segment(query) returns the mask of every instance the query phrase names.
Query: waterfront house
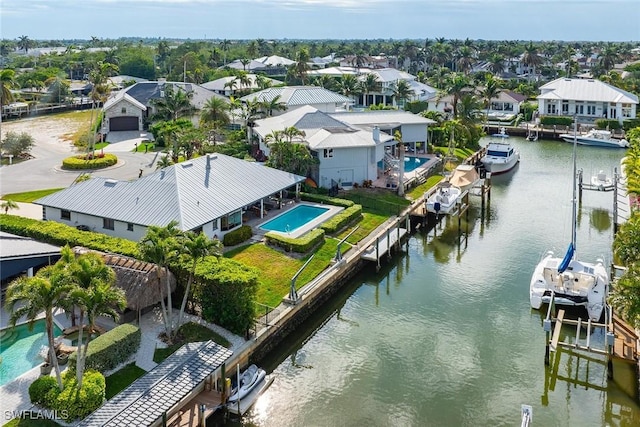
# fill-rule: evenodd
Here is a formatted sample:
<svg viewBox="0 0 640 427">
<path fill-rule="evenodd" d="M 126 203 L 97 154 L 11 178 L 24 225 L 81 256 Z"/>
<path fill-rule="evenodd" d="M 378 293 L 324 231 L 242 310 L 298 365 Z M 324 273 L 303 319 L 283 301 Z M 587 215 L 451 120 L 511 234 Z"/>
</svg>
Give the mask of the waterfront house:
<svg viewBox="0 0 640 427">
<path fill-rule="evenodd" d="M 538 110 L 541 116 L 576 116 L 579 123 L 592 124 L 599 118 L 617 119 L 621 124 L 624 119 L 635 118 L 638 102 L 638 96 L 604 82 L 594 79 L 559 78 L 540 87 L 540 94 L 537 98 L 539 106 Z"/>
<path fill-rule="evenodd" d="M 149 225 L 164 226 L 175 220 L 179 229 L 185 231 L 204 232 L 207 236 L 222 238 L 228 232 L 241 226 L 249 211 L 256 211 L 261 217 L 270 196 L 279 197 L 284 190 L 297 187 L 306 178 L 256 163 L 220 154 L 211 154 L 170 166 L 134 181 L 122 181 L 97 177 L 73 185 L 63 190 L 39 199 L 33 203 L 43 206 L 43 219 L 57 222 L 135 241 L 139 241 L 145 234 Z"/>
<path fill-rule="evenodd" d="M 286 110 L 274 110 L 268 113 L 274 115 L 282 114 L 285 111 L 290 111 L 307 105 L 311 106 L 320 111 L 329 113 L 342 110 L 347 110 L 352 102 L 350 98 L 323 88 L 314 86 L 284 86 L 280 87 L 271 87 L 245 96 L 239 99 L 243 102 L 253 101 L 254 102 L 270 102 L 278 98 L 278 102 L 286 105 Z"/>
<path fill-rule="evenodd" d="M 237 76 L 228 76 L 204 83 L 201 86 L 220 95 L 228 97 L 233 96 L 239 91 L 246 93 L 248 92 L 260 90 L 260 78 L 255 74 L 246 74 L 246 81 Z M 271 86 L 281 85 L 283 82 L 266 77 L 261 77 L 264 79 L 264 83 Z"/>
<path fill-rule="evenodd" d="M 499 94 L 490 100 L 490 101 L 488 110 L 485 110 L 488 116 L 489 121 L 499 121 L 503 122 L 508 121 L 512 121 L 519 114 L 522 103 L 526 101 L 527 97 L 524 95 L 507 90 L 503 90 L 498 93 Z"/>
</svg>

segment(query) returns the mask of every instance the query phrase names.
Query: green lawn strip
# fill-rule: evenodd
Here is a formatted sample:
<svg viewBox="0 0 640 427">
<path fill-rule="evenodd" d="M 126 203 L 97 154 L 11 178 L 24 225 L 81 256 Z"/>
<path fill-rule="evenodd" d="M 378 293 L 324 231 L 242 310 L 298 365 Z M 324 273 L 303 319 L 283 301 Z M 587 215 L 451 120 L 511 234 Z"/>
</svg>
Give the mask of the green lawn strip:
<svg viewBox="0 0 640 427">
<path fill-rule="evenodd" d="M 155 144 L 151 143 L 141 143 L 143 144 L 139 144 L 135 150 L 133 150 L 131 151 L 144 153 L 146 152 L 150 152 L 155 150 Z M 146 146 L 146 151 L 145 149 Z"/>
<path fill-rule="evenodd" d="M 256 297 L 256 302 L 272 307 L 279 305 L 283 297 L 289 292 L 291 279 L 307 260 L 310 255 L 300 259 L 291 256 L 262 244 L 253 244 L 240 247 L 226 253 L 225 256 L 260 270 L 260 285 Z M 297 279 L 295 287 L 299 288 L 314 278 L 329 265 L 335 254 L 338 241 L 334 239 L 326 239 L 324 244 L 317 250 L 314 258 Z"/>
<path fill-rule="evenodd" d="M 38 414 L 34 412 L 33 419 L 25 418 L 27 419 L 13 419 L 5 424 L 3 425 L 6 427 L 58 427 L 61 425 L 56 422 L 52 420 L 46 419 L 37 418 Z"/>
<path fill-rule="evenodd" d="M 347 240 L 348 243 L 355 244 L 369 235 L 374 230 L 388 219 L 388 216 L 375 213 L 363 212 L 363 217 L 361 221 L 345 230 L 335 237 L 340 241 L 358 226 L 358 228 Z M 344 253 L 345 248 L 343 245 L 342 249 Z"/>
<path fill-rule="evenodd" d="M 414 188 L 408 193 L 407 192 L 407 197 L 412 200 L 417 200 L 421 199 L 426 191 L 427 191 L 443 179 L 443 175 L 433 175 L 428 178 L 426 182 Z"/>
<path fill-rule="evenodd" d="M 157 363 L 161 362 L 176 351 L 183 345 L 190 342 L 196 342 L 212 340 L 218 344 L 228 348 L 231 344 L 228 340 L 205 326 L 190 322 L 181 326 L 177 333 L 176 343 L 166 348 L 158 348 L 155 350 L 153 360 Z"/>
<path fill-rule="evenodd" d="M 400 213 L 404 208 L 410 204 L 409 200 L 399 196 L 393 192 L 383 189 L 379 190 L 365 189 L 353 189 L 339 197 L 351 200 L 363 206 L 363 212 L 374 213 L 388 217 Z"/>
<path fill-rule="evenodd" d="M 106 400 L 110 399 L 136 380 L 138 378 L 144 375 L 147 372 L 133 363 L 127 365 L 113 374 L 105 378 L 106 387 L 105 394 Z"/>
<path fill-rule="evenodd" d="M 477 151 L 472 149 L 466 148 L 454 148 L 454 154 L 459 161 L 465 160 Z M 434 147 L 434 152 L 439 153 L 444 157 L 448 154 L 448 147 L 444 146 Z"/>
<path fill-rule="evenodd" d="M 2 196 L 2 200 L 10 200 L 18 202 L 30 203 L 40 198 L 59 191 L 65 188 L 50 188 L 52 189 L 47 189 L 18 193 L 13 193 Z"/>
<path fill-rule="evenodd" d="M 94 146 L 94 152 L 108 146 L 110 144 L 107 142 L 99 142 L 101 143 L 96 143 Z"/>
</svg>

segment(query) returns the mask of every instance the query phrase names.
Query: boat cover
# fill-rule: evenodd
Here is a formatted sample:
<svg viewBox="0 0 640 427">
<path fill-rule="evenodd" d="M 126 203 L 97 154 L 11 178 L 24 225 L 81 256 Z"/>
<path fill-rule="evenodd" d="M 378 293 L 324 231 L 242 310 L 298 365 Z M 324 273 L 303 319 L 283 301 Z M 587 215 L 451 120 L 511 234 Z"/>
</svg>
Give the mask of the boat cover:
<svg viewBox="0 0 640 427">
<path fill-rule="evenodd" d="M 573 243 L 570 243 L 564 258 L 558 267 L 558 273 L 563 273 L 568 267 L 573 257 L 575 250 Z"/>
</svg>

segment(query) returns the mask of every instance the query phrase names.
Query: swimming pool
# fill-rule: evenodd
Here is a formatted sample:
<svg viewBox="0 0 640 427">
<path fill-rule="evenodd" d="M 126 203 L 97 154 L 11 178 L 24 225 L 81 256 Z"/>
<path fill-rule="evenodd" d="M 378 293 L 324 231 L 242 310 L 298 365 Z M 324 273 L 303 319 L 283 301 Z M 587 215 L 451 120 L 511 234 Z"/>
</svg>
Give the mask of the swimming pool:
<svg viewBox="0 0 640 427">
<path fill-rule="evenodd" d="M 270 231 L 275 231 L 283 233 L 291 233 L 330 210 L 329 208 L 322 207 L 303 204 L 304 205 L 299 205 L 267 222 L 263 223 L 259 228 Z"/>
<path fill-rule="evenodd" d="M 404 159 L 405 163 L 404 172 L 411 172 L 428 162 L 431 159 L 427 157 L 405 156 Z M 384 165 L 382 161 L 378 162 L 378 167 L 382 169 Z"/>
<path fill-rule="evenodd" d="M 14 328 L 7 328 L 0 331 L 0 337 L 2 344 L 0 354 L 1 359 L 0 364 L 0 386 L 9 382 L 26 372 L 42 363 L 44 360 L 41 355 L 44 351 L 41 349 L 48 346 L 45 330 L 45 320 L 41 319 L 34 322 L 32 331 L 27 324 L 18 325 Z M 54 336 L 60 336 L 61 330 L 54 324 Z"/>
</svg>

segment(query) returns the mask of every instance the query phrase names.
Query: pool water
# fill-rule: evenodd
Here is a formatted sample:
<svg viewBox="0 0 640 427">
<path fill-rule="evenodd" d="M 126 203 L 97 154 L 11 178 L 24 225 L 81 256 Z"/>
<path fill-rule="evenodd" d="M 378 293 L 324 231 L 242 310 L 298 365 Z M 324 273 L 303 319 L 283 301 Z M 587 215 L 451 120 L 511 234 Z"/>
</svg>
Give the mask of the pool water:
<svg viewBox="0 0 640 427">
<path fill-rule="evenodd" d="M 404 161 L 405 161 L 405 165 L 404 172 L 411 172 L 428 162 L 430 159 L 426 157 L 405 156 Z M 384 165 L 382 161 L 378 162 L 378 167 L 382 169 Z"/>
<path fill-rule="evenodd" d="M 47 339 L 45 329 L 45 319 L 34 321 L 33 330 L 29 330 L 29 324 L 23 324 L 19 325 L 14 328 L 7 328 L 0 331 L 0 387 L 26 372 L 42 363 L 44 360 L 42 356 L 46 351 L 47 347 Z M 54 336 L 58 336 L 62 333 L 58 327 L 54 325 Z"/>
<path fill-rule="evenodd" d="M 270 231 L 276 231 L 284 233 L 289 233 L 294 231 L 308 223 L 326 212 L 330 210 L 328 208 L 306 205 L 299 205 L 281 215 L 280 215 L 273 219 L 262 224 L 259 228 Z"/>
</svg>

